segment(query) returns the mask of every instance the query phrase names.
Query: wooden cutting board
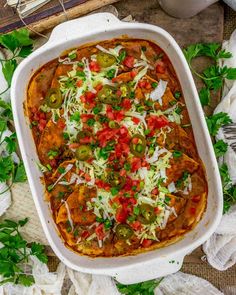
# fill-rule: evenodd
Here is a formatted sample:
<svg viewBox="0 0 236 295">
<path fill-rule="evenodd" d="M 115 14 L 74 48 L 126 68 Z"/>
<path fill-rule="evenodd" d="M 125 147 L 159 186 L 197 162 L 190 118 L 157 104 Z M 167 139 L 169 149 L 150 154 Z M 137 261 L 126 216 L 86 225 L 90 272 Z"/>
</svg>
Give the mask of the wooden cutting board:
<svg viewBox="0 0 236 295">
<path fill-rule="evenodd" d="M 28 25 L 34 30 L 38 32 L 42 32 L 51 28 L 62 22 L 85 14 L 93 11 L 104 6 L 119 1 L 117 0 L 65 0 L 63 1 L 66 14 L 65 13 L 62 6 L 58 0 L 52 0 L 46 4 L 38 10 L 32 14 L 24 18 L 24 22 Z M 7 0 L 0 0 L 0 33 L 5 33 L 24 26 L 24 24 L 17 14 L 16 10 L 12 8 L 5 4 Z"/>
</svg>

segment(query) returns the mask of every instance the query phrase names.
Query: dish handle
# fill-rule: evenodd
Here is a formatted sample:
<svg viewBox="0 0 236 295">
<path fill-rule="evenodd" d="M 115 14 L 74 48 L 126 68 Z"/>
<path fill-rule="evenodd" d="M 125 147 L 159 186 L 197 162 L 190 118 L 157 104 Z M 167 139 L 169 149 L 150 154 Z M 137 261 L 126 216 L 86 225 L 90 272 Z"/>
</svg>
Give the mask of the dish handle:
<svg viewBox="0 0 236 295">
<path fill-rule="evenodd" d="M 98 29 L 104 29 L 105 32 L 107 28 L 111 28 L 114 24 L 115 25 L 121 22 L 120 21 L 117 17 L 110 13 L 96 13 L 79 18 L 71 20 L 65 22 L 60 24 L 54 28 L 47 43 L 54 43 L 54 44 L 63 40 L 66 42 L 69 38 L 70 40 L 74 37 L 82 36 L 91 32 L 95 32 Z"/>
<path fill-rule="evenodd" d="M 117 271 L 114 275 L 115 281 L 116 279 L 119 283 L 126 284 L 133 284 L 154 279 L 163 277 L 165 276 L 176 272 L 179 271 L 182 266 L 185 255 L 184 256 L 180 256 L 166 259 L 166 257 L 160 258 L 158 260 L 150 262 L 143 262 L 142 265 L 132 266 L 124 271 L 124 269 L 120 271 Z"/>
</svg>

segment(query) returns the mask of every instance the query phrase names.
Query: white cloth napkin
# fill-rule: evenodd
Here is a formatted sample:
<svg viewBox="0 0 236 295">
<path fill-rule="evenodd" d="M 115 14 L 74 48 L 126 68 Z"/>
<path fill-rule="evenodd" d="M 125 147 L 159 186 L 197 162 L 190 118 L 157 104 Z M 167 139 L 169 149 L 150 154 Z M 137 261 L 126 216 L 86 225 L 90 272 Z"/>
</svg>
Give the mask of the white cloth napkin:
<svg viewBox="0 0 236 295">
<path fill-rule="evenodd" d="M 208 262 L 215 268 L 222 271 L 227 269 L 236 263 L 236 206 L 233 206 L 228 213 L 224 215 L 220 224 L 216 231 L 204 245 L 203 244 L 203 249 L 206 255 Z M 234 123 L 236 123 L 236 81 L 231 81 L 227 80 L 224 89 L 223 93 L 224 97 L 220 103 L 215 110 L 215 113 L 224 112 L 229 114 Z M 229 169 L 229 173 L 234 184 L 236 183 L 236 154 L 229 145 L 228 150 L 224 156 L 220 160 L 220 165 L 224 162 L 226 163 Z M 223 48 L 233 53 L 233 57 L 227 60 L 222 61 L 222 65 L 225 65 L 229 67 L 236 67 L 236 29 L 231 37 L 229 41 L 224 42 Z M 230 141 L 225 138 L 225 134 L 221 128 L 216 136 L 217 140 L 222 139 L 228 143 L 228 144 L 232 143 L 232 140 Z M 236 293 L 236 287 L 235 289 L 235 295 Z"/>
</svg>

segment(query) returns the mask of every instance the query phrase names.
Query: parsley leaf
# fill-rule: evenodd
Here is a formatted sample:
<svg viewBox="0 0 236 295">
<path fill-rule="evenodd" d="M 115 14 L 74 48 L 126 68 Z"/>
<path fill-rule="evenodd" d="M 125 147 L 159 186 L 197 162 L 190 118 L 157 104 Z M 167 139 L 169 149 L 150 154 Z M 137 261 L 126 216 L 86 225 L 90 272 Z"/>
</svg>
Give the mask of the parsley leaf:
<svg viewBox="0 0 236 295">
<path fill-rule="evenodd" d="M 215 136 L 220 128 L 224 125 L 231 123 L 232 123 L 232 121 L 228 114 L 223 112 L 222 112 L 215 114 L 211 116 L 206 117 L 207 127 L 208 125 L 209 133 L 214 136 Z"/>
<path fill-rule="evenodd" d="M 41 262 L 46 263 L 47 263 L 48 259 L 48 258 L 44 252 L 44 246 L 38 243 L 34 242 L 31 245 L 31 255 L 35 255 Z"/>
<path fill-rule="evenodd" d="M 163 278 L 159 280 L 152 280 L 135 284 L 128 285 L 124 285 L 117 282 L 116 285 L 118 289 L 121 294 L 130 295 L 154 295 L 154 291 L 159 284 L 160 284 L 163 279 Z"/>
<path fill-rule="evenodd" d="M 222 140 L 220 140 L 218 141 L 213 145 L 216 157 L 218 157 L 222 156 L 226 153 L 228 146 L 229 145 Z"/>
<path fill-rule="evenodd" d="M 15 183 L 18 182 L 24 182 L 28 179 L 27 178 L 25 170 L 23 163 L 24 162 L 20 162 L 16 167 L 16 170 L 15 175 L 13 180 Z"/>
<path fill-rule="evenodd" d="M 10 179 L 14 168 L 14 164 L 11 156 L 6 156 L 8 157 L 1 157 L 0 160 L 0 182 L 2 182 L 6 181 Z"/>
<path fill-rule="evenodd" d="M 6 148 L 9 154 L 10 154 L 16 151 L 16 133 L 14 132 L 13 134 L 7 137 L 5 137 L 4 141 L 7 143 Z"/>
<path fill-rule="evenodd" d="M 37 243 L 28 244 L 28 243 L 22 236 L 20 232 L 20 228 L 26 224 L 29 218 L 26 218 L 17 222 L 10 220 L 5 220 L 0 223 L 0 241 L 1 245 L 0 252 L 0 275 L 4 278 L 0 281 L 0 285 L 9 282 L 16 284 L 20 284 L 26 286 L 30 286 L 34 283 L 34 279 L 32 274 L 23 274 L 26 264 L 27 266 L 29 256 L 32 255 L 36 256 L 39 260 L 45 263 L 47 262 L 47 257 L 44 252 L 44 247 Z"/>
<path fill-rule="evenodd" d="M 7 82 L 8 86 L 12 85 L 11 84 L 12 77 L 15 70 L 17 66 L 17 63 L 15 59 L 11 60 L 8 60 L 3 63 L 2 70 L 4 76 Z"/>
<path fill-rule="evenodd" d="M 206 106 L 209 105 L 210 99 L 210 92 L 208 88 L 204 87 L 199 91 L 199 95 L 200 101 L 202 106 Z"/>
</svg>

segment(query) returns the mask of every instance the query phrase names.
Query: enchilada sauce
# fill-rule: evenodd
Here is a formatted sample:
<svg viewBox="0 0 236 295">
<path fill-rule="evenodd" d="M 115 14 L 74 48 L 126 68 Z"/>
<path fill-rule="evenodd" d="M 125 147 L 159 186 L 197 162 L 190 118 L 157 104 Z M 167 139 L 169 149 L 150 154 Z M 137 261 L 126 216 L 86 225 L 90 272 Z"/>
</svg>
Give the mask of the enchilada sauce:
<svg viewBox="0 0 236 295">
<path fill-rule="evenodd" d="M 206 207 L 207 187 L 203 165 L 198 155 L 191 126 L 182 91 L 173 67 L 165 53 L 155 44 L 149 41 L 133 39 L 115 39 L 70 50 L 57 59 L 41 67 L 33 76 L 28 86 L 27 109 L 40 162 L 39 166 L 43 173 L 43 180 L 45 184 L 46 198 L 50 205 L 55 223 L 62 238 L 68 247 L 81 254 L 92 256 L 108 256 L 130 255 L 164 246 L 176 241 L 193 228 L 201 217 Z"/>
</svg>

